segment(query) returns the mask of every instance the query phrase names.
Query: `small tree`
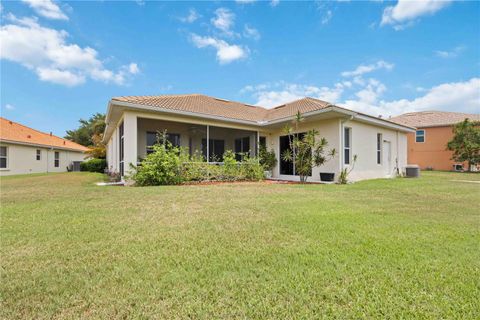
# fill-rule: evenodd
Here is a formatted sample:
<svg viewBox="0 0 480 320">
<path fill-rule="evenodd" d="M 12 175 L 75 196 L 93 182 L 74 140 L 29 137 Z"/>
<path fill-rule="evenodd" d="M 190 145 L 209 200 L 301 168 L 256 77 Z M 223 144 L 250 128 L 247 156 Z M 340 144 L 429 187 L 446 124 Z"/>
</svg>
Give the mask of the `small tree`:
<svg viewBox="0 0 480 320">
<path fill-rule="evenodd" d="M 300 177 L 300 182 L 305 183 L 308 177 L 311 173 L 312 168 L 320 166 L 324 164 L 336 155 L 336 150 L 334 149 L 327 151 L 328 142 L 324 137 L 317 139 L 319 132 L 315 129 L 308 130 L 303 136 L 299 134 L 299 125 L 304 119 L 298 111 L 294 123 L 294 128 L 290 125 L 285 126 L 284 131 L 289 139 L 289 149 L 284 151 L 281 156 L 284 161 L 291 162 L 294 164 L 295 171 Z"/>
<path fill-rule="evenodd" d="M 453 151 L 452 161 L 453 160 L 460 162 L 468 162 L 468 171 L 470 171 L 471 167 L 480 163 L 480 121 L 470 121 L 467 117 L 463 122 L 457 123 L 453 128 L 454 137 L 447 144 L 447 150 Z"/>
</svg>

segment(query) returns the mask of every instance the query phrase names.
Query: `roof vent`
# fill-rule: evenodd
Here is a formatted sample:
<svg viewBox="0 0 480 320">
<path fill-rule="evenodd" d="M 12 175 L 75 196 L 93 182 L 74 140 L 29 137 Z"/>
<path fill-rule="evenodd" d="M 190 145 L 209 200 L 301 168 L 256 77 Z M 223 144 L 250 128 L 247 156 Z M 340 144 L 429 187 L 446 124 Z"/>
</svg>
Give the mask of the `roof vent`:
<svg viewBox="0 0 480 320">
<path fill-rule="evenodd" d="M 31 138 L 31 135 L 27 135 L 27 138 Z"/>
<path fill-rule="evenodd" d="M 9 121 L 9 124 L 13 124 L 13 122 L 11 121 Z"/>
<path fill-rule="evenodd" d="M 66 143 L 66 141 L 63 141 L 63 145 L 67 144 Z"/>
<path fill-rule="evenodd" d="M 52 136 L 52 132 L 50 132 L 49 135 Z"/>
</svg>

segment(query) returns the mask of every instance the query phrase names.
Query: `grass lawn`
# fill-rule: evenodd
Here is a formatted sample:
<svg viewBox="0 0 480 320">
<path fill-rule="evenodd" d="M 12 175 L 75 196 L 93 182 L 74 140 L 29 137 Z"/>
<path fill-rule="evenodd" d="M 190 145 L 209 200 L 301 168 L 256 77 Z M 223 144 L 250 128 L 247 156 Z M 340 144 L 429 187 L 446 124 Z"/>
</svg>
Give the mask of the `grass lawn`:
<svg viewBox="0 0 480 320">
<path fill-rule="evenodd" d="M 241 319 L 369 318 L 392 319 L 406 318 L 437 319 L 445 318 L 480 319 L 480 184 L 454 180 L 480 180 L 480 174 L 424 172 L 421 179 L 372 180 L 349 185 L 275 185 L 260 183 L 132 188 L 124 187 L 96 187 L 93 182 L 103 179 L 99 174 L 77 173 L 8 177 L 1 179 L 1 317 L 6 319 L 21 318 L 144 318 Z"/>
</svg>

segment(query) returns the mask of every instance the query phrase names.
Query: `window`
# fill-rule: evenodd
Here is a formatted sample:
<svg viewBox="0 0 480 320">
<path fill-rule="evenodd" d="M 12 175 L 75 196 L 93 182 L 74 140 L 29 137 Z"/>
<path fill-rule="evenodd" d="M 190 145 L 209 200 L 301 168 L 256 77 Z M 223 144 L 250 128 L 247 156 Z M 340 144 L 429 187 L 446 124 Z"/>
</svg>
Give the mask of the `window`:
<svg viewBox="0 0 480 320">
<path fill-rule="evenodd" d="M 422 143 L 425 142 L 425 130 L 417 130 L 416 133 L 415 141 L 418 143 Z"/>
<path fill-rule="evenodd" d="M 159 143 L 159 137 L 157 133 L 155 132 L 147 132 L 146 135 L 146 153 L 149 154 L 153 152 L 153 146 Z M 180 135 L 178 134 L 174 134 L 168 133 L 166 139 L 175 147 L 180 147 Z"/>
<path fill-rule="evenodd" d="M 120 174 L 123 178 L 124 174 L 124 123 L 122 122 L 119 127 L 119 158 Z"/>
<path fill-rule="evenodd" d="M 0 169 L 6 169 L 8 166 L 8 148 L 5 146 L 1 146 L 0 149 Z"/>
<path fill-rule="evenodd" d="M 344 130 L 344 164 L 349 165 L 351 160 L 351 128 L 345 127 Z"/>
<path fill-rule="evenodd" d="M 57 150 L 54 154 L 54 167 L 59 167 L 60 163 L 60 154 Z"/>
<path fill-rule="evenodd" d="M 42 150 L 38 149 L 36 151 L 36 159 L 37 161 L 41 160 L 41 151 Z"/>
<path fill-rule="evenodd" d="M 208 150 L 209 151 L 208 158 L 210 162 L 222 162 L 223 160 L 223 155 L 225 151 L 225 140 L 209 139 L 209 143 Z M 207 145 L 206 143 L 207 139 L 202 139 L 202 152 L 204 157 L 207 158 Z"/>
<path fill-rule="evenodd" d="M 377 164 L 381 164 L 382 150 L 382 134 L 378 133 L 377 134 L 377 146 L 376 150 L 377 160 Z"/>
<path fill-rule="evenodd" d="M 235 139 L 235 156 L 237 161 L 239 161 L 243 160 L 243 156 L 249 154 L 250 148 L 250 138 L 248 137 L 243 137 L 245 138 L 241 138 Z"/>
</svg>

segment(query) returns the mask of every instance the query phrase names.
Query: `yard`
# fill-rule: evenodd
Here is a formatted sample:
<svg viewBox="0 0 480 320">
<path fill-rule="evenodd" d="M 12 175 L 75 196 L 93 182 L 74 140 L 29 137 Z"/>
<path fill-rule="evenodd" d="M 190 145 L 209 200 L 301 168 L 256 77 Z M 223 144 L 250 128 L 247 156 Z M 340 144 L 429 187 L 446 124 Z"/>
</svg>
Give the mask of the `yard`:
<svg viewBox="0 0 480 320">
<path fill-rule="evenodd" d="M 351 185 L 286 185 L 259 183 L 131 188 L 123 187 L 96 187 L 93 182 L 103 179 L 99 174 L 74 173 L 9 177 L 1 179 L 1 317 L 6 319 L 21 318 L 166 318 L 220 319 L 389 318 L 448 318 L 479 319 L 480 312 L 480 184 L 463 180 L 480 181 L 480 174 L 424 172 L 421 179 L 372 180 Z"/>
</svg>

